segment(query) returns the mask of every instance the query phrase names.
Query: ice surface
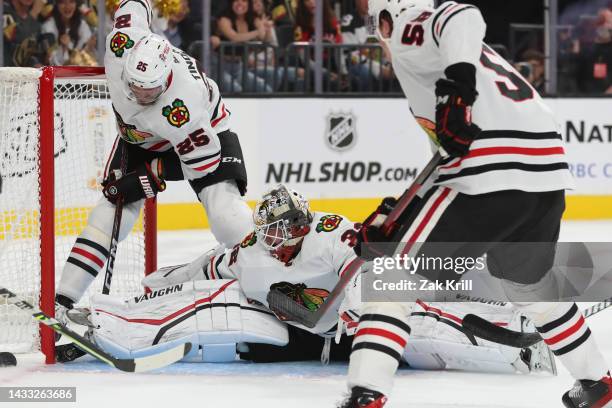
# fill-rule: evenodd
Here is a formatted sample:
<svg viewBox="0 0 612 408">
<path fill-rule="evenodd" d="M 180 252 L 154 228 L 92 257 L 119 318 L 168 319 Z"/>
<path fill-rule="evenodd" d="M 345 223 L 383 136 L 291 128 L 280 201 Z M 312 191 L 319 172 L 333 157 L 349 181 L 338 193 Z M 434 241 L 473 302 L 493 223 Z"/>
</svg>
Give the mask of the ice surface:
<svg viewBox="0 0 612 408">
<path fill-rule="evenodd" d="M 140 374 L 123 373 L 90 359 L 63 365 L 43 366 L 40 356 L 19 356 L 19 367 L 0 369 L 0 386 L 77 386 L 77 403 L 36 403 L 0 404 L 0 406 L 23 408 L 30 407 L 115 408 L 131 406 L 181 408 L 185 407 L 220 408 L 294 408 L 333 407 L 345 390 L 346 365 L 340 364 L 322 366 L 318 363 L 254 364 L 248 363 L 218 364 L 180 363 L 155 372 Z M 399 371 L 388 408 L 448 408 L 452 407 L 489 408 L 549 408 L 561 407 L 560 395 L 574 383 L 563 367 L 557 377 L 546 375 L 507 375 L 457 372 L 429 372 L 404 369 Z M 159 238 L 160 266 L 184 263 L 196 257 L 215 243 L 209 231 L 187 231 L 178 233 L 161 232 Z M 590 222 L 567 222 L 562 226 L 561 241 L 612 241 L 612 221 L 594 221 Z M 608 362 L 612 362 L 612 309 L 604 311 L 588 320 Z"/>
</svg>

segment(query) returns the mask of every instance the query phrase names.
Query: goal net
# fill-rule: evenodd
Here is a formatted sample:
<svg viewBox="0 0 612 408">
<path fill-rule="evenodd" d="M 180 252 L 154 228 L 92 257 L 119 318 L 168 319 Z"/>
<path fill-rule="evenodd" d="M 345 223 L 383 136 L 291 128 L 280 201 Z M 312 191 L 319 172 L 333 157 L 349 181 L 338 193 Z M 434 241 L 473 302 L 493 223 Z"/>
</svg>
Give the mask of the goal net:
<svg viewBox="0 0 612 408">
<path fill-rule="evenodd" d="M 44 312 L 53 313 L 53 300 L 62 269 L 76 237 L 86 224 L 89 211 L 102 196 L 99 182 L 105 167 L 107 155 L 117 134 L 114 116 L 102 68 L 49 67 L 42 69 L 18 68 L 0 68 L 0 175 L 1 179 L 0 202 L 0 284 L 32 303 L 39 304 Z M 110 295 L 127 296 L 143 293 L 139 281 L 146 272 L 155 269 L 155 203 L 150 201 L 130 235 L 118 247 Z M 22 352 L 43 351 L 51 363 L 53 337 L 47 327 L 41 330 L 31 317 L 0 300 L 0 351 Z M 103 279 L 99 277 L 80 303 L 85 306 L 91 293 L 100 293 Z"/>
</svg>

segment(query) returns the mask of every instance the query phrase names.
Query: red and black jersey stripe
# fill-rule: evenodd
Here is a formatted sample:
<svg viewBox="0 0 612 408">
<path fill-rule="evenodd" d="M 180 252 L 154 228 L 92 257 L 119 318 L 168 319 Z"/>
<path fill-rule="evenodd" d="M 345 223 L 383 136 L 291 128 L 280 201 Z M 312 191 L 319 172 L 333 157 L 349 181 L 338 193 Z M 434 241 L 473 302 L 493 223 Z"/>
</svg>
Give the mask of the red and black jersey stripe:
<svg viewBox="0 0 612 408">
<path fill-rule="evenodd" d="M 441 38 L 444 30 L 449 21 L 456 15 L 462 12 L 470 9 L 474 9 L 478 10 L 478 8 L 472 5 L 459 4 L 455 3 L 449 3 L 449 4 L 440 8 L 436 13 L 433 19 L 431 27 L 432 35 L 435 43 L 439 48 L 439 41 Z"/>
</svg>

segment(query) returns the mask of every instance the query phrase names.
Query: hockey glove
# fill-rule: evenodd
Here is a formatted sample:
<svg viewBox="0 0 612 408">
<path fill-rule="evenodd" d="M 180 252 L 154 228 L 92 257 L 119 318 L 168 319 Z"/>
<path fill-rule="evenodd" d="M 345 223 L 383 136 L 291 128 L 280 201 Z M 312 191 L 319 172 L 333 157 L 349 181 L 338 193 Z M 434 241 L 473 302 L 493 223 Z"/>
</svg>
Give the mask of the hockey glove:
<svg viewBox="0 0 612 408">
<path fill-rule="evenodd" d="M 154 163 L 158 165 L 154 167 L 154 171 L 149 163 L 144 163 L 137 168 L 132 172 L 122 176 L 120 171 L 110 173 L 106 180 L 102 183 L 104 196 L 112 203 L 116 204 L 121 197 L 125 205 L 142 199 L 155 197 L 157 193 L 165 190 L 166 186 L 164 181 L 161 177 L 161 171 L 157 170 L 161 167 L 161 160 L 155 160 Z"/>
<path fill-rule="evenodd" d="M 377 208 L 364 222 L 357 236 L 357 244 L 353 247 L 357 256 L 367 261 L 371 261 L 375 258 L 388 255 L 381 251 L 380 245 L 371 245 L 374 243 L 387 241 L 389 237 L 385 236 L 381 228 L 387 217 L 393 209 L 397 202 L 396 198 L 390 197 L 386 197 Z"/>
<path fill-rule="evenodd" d="M 480 128 L 471 122 L 471 108 L 476 99 L 477 93 L 473 87 L 463 82 L 443 78 L 436 81 L 436 133 L 440 144 L 451 157 L 458 157 L 465 156 L 469 151 L 470 145 L 480 132 Z"/>
</svg>

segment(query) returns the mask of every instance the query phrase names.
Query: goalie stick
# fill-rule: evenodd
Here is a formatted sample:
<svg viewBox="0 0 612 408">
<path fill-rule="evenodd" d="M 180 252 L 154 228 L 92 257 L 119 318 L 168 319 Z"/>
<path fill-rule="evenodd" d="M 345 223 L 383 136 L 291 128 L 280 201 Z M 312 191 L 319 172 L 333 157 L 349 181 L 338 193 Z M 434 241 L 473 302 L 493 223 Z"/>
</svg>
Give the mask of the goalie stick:
<svg viewBox="0 0 612 408">
<path fill-rule="evenodd" d="M 0 286 L 0 298 L 5 298 L 9 305 L 11 304 L 17 307 L 25 313 L 31 314 L 34 319 L 50 328 L 57 333 L 64 335 L 72 341 L 80 348 L 97 359 L 114 367 L 122 371 L 129 372 L 143 372 L 167 366 L 181 359 L 191 351 L 191 343 L 185 343 L 154 355 L 144 357 L 128 359 L 119 359 L 114 357 L 102 350 L 95 344 L 71 330 L 26 301 L 20 298 L 15 294 L 6 288 Z"/>
<path fill-rule="evenodd" d="M 286 294 L 277 289 L 271 290 L 267 296 L 267 300 L 269 309 L 276 313 L 282 320 L 297 322 L 309 328 L 313 328 L 336 300 L 339 298 L 345 287 L 365 261 L 359 258 L 355 258 L 347 267 L 347 269 L 326 299 L 316 311 L 312 311 L 296 301 Z M 402 195 L 383 223 L 382 229 L 386 236 L 390 236 L 396 227 L 396 221 L 404 212 L 419 190 L 440 163 L 442 159 L 442 154 L 438 151 L 432 158 L 410 186 Z"/>
<path fill-rule="evenodd" d="M 486 340 L 512 347 L 521 348 L 527 348 L 539 342 L 542 338 L 539 333 L 535 332 L 528 333 L 515 331 L 506 328 L 500 327 L 478 316 L 471 314 L 467 314 L 463 319 L 462 326 L 470 331 L 476 336 Z M 585 318 L 588 318 L 611 306 L 612 306 L 612 297 L 583 310 L 582 313 Z"/>
</svg>

